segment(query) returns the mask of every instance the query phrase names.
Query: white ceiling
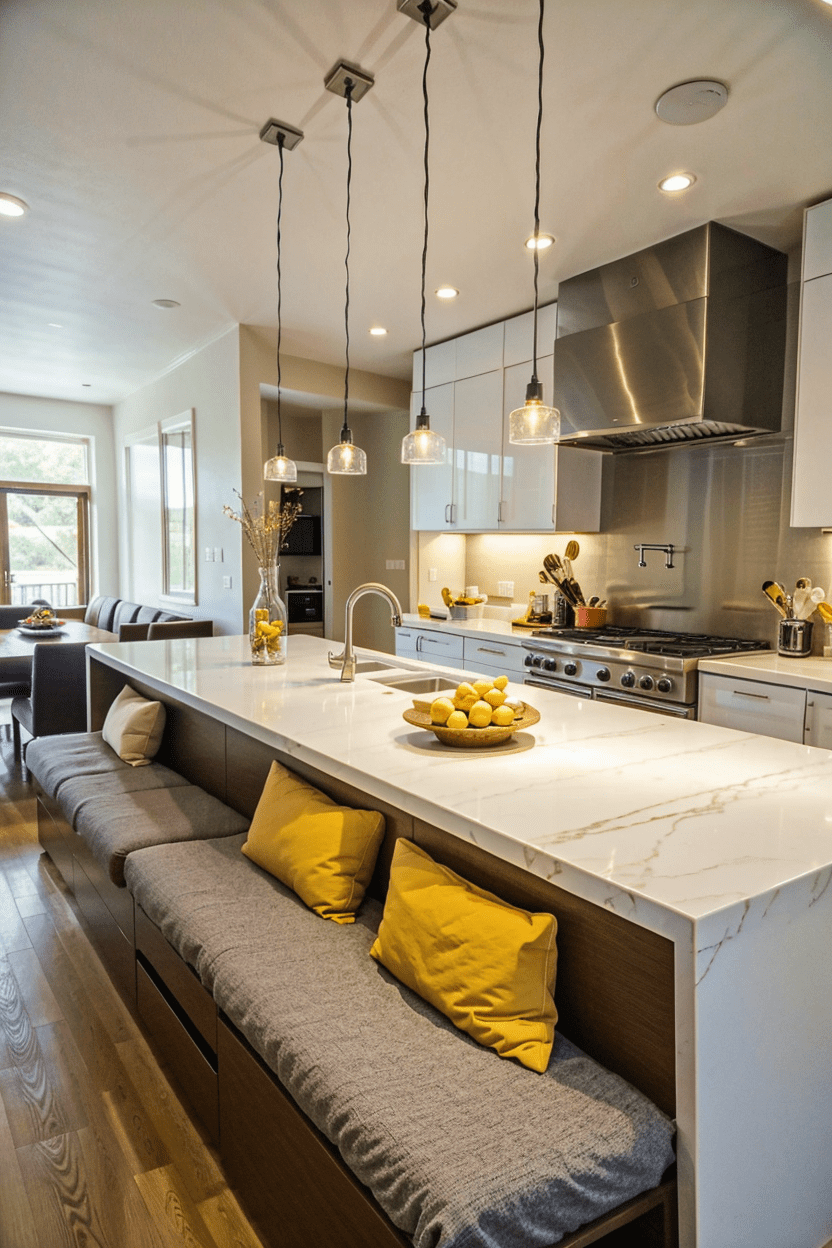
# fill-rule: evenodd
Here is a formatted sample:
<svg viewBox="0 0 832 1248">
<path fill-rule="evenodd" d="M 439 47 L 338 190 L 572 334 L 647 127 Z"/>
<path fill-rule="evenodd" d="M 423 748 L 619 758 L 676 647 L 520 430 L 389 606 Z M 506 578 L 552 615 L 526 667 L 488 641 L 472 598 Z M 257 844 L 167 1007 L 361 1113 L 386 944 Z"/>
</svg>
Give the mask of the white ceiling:
<svg viewBox="0 0 832 1248">
<path fill-rule="evenodd" d="M 32 209 L 21 221 L 0 218 L 0 390 L 103 403 L 118 401 L 236 323 L 276 324 L 275 236 L 278 154 L 257 137 L 270 115 L 304 130 L 306 138 L 284 159 L 283 350 L 338 365 L 344 359 L 346 104 L 322 86 L 335 61 L 347 58 L 375 76 L 375 87 L 354 109 L 351 327 L 353 367 L 409 377 L 411 351 L 418 346 L 422 192 L 421 78 L 424 33 L 388 0 L 1 0 L 0 14 L 0 189 L 25 199 Z M 809 0 L 549 0 L 545 20 L 546 60 L 541 226 L 559 240 L 541 263 L 541 303 L 555 298 L 559 279 L 715 218 L 787 250 L 799 244 L 802 207 L 832 194 L 832 5 Z M 459 0 L 458 11 L 434 32 L 430 79 L 432 131 L 427 337 L 432 342 L 523 310 L 532 304 L 532 261 L 521 245 L 532 228 L 537 0 Z M 711 121 L 688 127 L 663 125 L 654 114 L 654 101 L 669 85 L 704 75 L 730 87 L 728 106 Z M 699 179 L 687 195 L 670 199 L 656 190 L 659 177 L 681 168 Z M 454 305 L 440 305 L 431 292 L 446 280 L 462 291 Z M 159 297 L 177 299 L 180 309 L 161 313 L 150 302 Z M 386 339 L 368 336 L 373 322 L 389 328 Z"/>
</svg>

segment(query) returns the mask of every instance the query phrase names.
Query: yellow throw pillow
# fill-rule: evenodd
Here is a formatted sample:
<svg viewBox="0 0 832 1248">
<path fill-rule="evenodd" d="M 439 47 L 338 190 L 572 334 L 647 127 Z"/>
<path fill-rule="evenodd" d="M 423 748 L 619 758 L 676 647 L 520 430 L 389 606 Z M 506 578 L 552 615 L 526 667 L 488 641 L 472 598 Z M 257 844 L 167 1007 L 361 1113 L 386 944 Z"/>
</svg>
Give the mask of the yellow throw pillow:
<svg viewBox="0 0 832 1248">
<path fill-rule="evenodd" d="M 550 1057 L 557 1014 L 553 998 L 556 969 L 556 919 L 551 915 L 517 909 L 437 863 L 413 843 L 400 838 L 395 844 L 384 914 L 370 955 L 481 1044 L 536 1071 L 545 1072 Z"/>
<path fill-rule="evenodd" d="M 272 765 L 254 815 L 243 851 L 249 858 L 289 887 L 315 912 L 338 923 L 352 923 L 370 881 L 385 829 L 384 816 L 379 813 L 338 806 L 329 798 L 275 761 Z"/>
<path fill-rule="evenodd" d="M 122 759 L 133 767 L 149 764 L 158 751 L 161 743 L 166 717 L 165 707 L 162 703 L 146 699 L 126 684 L 108 710 L 102 729 L 103 739 Z"/>
</svg>

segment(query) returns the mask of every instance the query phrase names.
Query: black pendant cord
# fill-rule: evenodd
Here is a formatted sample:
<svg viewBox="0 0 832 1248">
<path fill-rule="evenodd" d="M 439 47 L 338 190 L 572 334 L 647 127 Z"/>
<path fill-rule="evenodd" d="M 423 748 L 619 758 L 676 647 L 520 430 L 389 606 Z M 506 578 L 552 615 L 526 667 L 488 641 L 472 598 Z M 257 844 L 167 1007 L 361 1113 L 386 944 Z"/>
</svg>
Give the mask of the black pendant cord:
<svg viewBox="0 0 832 1248">
<path fill-rule="evenodd" d="M 539 7 L 538 36 L 539 58 L 538 83 L 538 107 L 535 152 L 535 194 L 534 217 L 534 294 L 533 343 L 533 382 L 537 383 L 537 347 L 539 256 L 539 232 L 540 222 L 539 211 L 540 201 L 541 135 L 543 108 L 543 77 L 544 55 L 543 28 L 544 6 L 545 0 L 540 0 Z"/>
<path fill-rule="evenodd" d="M 425 24 L 425 58 L 422 82 L 425 137 L 424 150 L 424 234 L 421 267 L 421 324 L 422 346 L 422 401 L 419 421 L 420 425 L 427 420 L 425 402 L 426 380 L 426 330 L 425 326 L 426 308 L 426 270 L 429 230 L 429 150 L 430 134 L 427 77 L 431 54 L 430 36 L 431 32 L 430 19 L 432 11 L 430 0 L 424 0 L 419 7 L 423 15 Z"/>
<path fill-rule="evenodd" d="M 279 191 L 276 233 L 277 253 L 277 385 L 278 455 L 283 457 L 284 449 L 282 439 L 281 398 L 281 384 L 282 380 L 281 365 L 282 311 L 281 235 L 281 228 L 283 193 L 284 149 L 284 137 L 282 133 L 278 133 L 277 143 L 279 154 L 279 180 L 278 185 Z"/>
<path fill-rule="evenodd" d="M 347 103 L 348 129 L 347 146 L 347 183 L 346 206 L 346 239 L 347 243 L 345 260 L 346 282 L 345 309 L 345 326 L 346 358 L 344 404 L 344 417 L 341 438 L 341 442 L 352 440 L 348 424 L 348 409 L 350 353 L 349 315 L 350 293 L 350 274 L 349 269 L 351 228 L 350 223 L 350 211 L 352 164 L 351 148 L 352 134 L 352 93 L 354 84 L 352 79 L 347 78 L 345 82 L 345 96 Z"/>
</svg>

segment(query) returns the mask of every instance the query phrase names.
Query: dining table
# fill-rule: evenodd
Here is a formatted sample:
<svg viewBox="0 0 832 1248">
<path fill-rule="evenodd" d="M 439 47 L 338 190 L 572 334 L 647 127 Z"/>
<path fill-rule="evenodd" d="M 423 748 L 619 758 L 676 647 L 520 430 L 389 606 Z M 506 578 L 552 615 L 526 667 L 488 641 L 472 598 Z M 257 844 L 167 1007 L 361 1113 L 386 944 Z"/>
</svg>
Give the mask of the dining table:
<svg viewBox="0 0 832 1248">
<path fill-rule="evenodd" d="M 118 640 L 117 634 L 84 623 L 78 620 L 66 620 L 62 625 L 53 629 L 33 631 L 22 631 L 20 627 L 0 630 L 0 686 L 17 682 L 30 683 L 34 645 L 42 643 L 57 646 L 70 643 L 97 643 L 114 642 Z"/>
</svg>

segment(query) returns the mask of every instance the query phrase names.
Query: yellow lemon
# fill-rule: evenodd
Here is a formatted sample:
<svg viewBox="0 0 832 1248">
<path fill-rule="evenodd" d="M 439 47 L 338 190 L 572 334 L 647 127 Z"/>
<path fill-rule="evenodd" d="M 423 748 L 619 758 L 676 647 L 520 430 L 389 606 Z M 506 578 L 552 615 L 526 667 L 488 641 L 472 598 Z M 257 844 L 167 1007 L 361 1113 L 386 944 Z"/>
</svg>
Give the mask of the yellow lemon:
<svg viewBox="0 0 832 1248">
<path fill-rule="evenodd" d="M 431 722 L 435 724 L 445 724 L 454 712 L 454 706 L 450 699 L 443 697 L 434 700 L 430 707 Z"/>
<path fill-rule="evenodd" d="M 461 696 L 458 693 L 453 699 L 453 704 L 456 709 L 466 712 L 470 711 L 471 707 L 478 701 L 477 693 L 473 692 L 469 695 Z"/>
<path fill-rule="evenodd" d="M 457 687 L 456 693 L 456 697 L 462 699 L 473 696 L 476 697 L 476 691 L 470 683 L 464 682 Z"/>
<path fill-rule="evenodd" d="M 511 707 L 507 705 L 501 705 L 493 710 L 492 715 L 492 724 L 498 726 L 508 726 L 514 721 L 514 713 Z"/>
<path fill-rule="evenodd" d="M 507 675 L 499 675 L 493 682 L 495 689 L 504 690 L 509 682 Z"/>
<path fill-rule="evenodd" d="M 454 710 L 448 719 L 446 726 L 452 729 L 464 729 L 468 727 L 468 718 L 466 714 L 459 710 Z"/>
<path fill-rule="evenodd" d="M 493 688 L 493 682 L 490 680 L 485 678 L 481 678 L 473 682 L 473 688 L 480 698 L 483 698 L 486 693 Z"/>
<path fill-rule="evenodd" d="M 492 688 L 482 695 L 484 700 L 493 708 L 499 707 L 506 701 L 506 696 L 504 692 L 496 688 Z"/>
<path fill-rule="evenodd" d="M 479 728 L 486 727 L 491 723 L 492 715 L 492 707 L 485 701 L 479 700 L 472 706 L 468 717 L 470 726 Z"/>
</svg>

